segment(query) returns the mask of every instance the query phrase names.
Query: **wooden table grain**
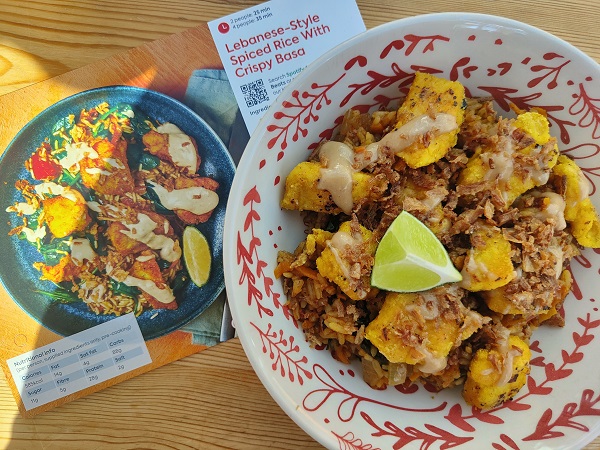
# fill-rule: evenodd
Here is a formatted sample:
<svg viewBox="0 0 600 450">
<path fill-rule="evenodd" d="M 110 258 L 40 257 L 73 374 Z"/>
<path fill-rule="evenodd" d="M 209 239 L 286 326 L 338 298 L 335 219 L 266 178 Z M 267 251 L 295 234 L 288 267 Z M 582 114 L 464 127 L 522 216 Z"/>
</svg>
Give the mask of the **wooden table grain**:
<svg viewBox="0 0 600 450">
<path fill-rule="evenodd" d="M 322 447 L 290 420 L 271 398 L 254 373 L 238 340 L 234 339 L 195 355 L 190 356 L 92 395 L 29 419 L 21 418 L 5 379 L 0 374 L 0 449 L 56 450 L 69 449 L 265 449 L 316 449 Z M 253 0 L 224 1 L 220 0 L 138 0 L 134 2 L 107 0 L 100 2 L 68 0 L 0 0 L 0 95 L 46 80 L 143 44 L 188 29 L 230 13 L 261 3 Z M 542 3 L 523 0 L 464 0 L 460 2 L 444 0 L 356 0 L 368 28 L 396 19 L 424 13 L 451 11 L 464 11 L 494 14 L 526 22 L 558 36 L 600 61 L 600 29 L 597 25 L 600 3 L 586 0 L 546 0 Z M 590 450 L 600 450 L 600 438 L 586 446 Z"/>
</svg>

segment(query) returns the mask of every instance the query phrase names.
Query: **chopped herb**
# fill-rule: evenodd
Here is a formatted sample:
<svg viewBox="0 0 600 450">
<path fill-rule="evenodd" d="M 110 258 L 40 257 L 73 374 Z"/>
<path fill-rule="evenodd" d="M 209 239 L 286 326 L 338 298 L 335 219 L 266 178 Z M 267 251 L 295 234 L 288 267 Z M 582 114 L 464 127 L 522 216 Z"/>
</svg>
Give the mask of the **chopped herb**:
<svg viewBox="0 0 600 450">
<path fill-rule="evenodd" d="M 130 286 L 124 283 L 116 281 L 112 279 L 110 280 L 111 290 L 116 294 L 125 296 L 136 299 L 142 292 L 138 288 L 134 286 Z"/>
<path fill-rule="evenodd" d="M 35 290 L 34 292 L 42 294 L 50 298 L 55 301 L 62 303 L 72 303 L 80 301 L 80 299 L 74 293 L 61 288 L 57 288 L 56 290 L 52 291 Z"/>
<path fill-rule="evenodd" d="M 142 197 L 146 198 L 154 203 L 156 212 L 163 215 L 169 215 L 173 214 L 172 210 L 168 209 L 161 203 L 160 199 L 156 193 L 151 186 L 147 185 L 146 188 L 146 193 Z"/>
<path fill-rule="evenodd" d="M 59 263 L 62 258 L 70 253 L 69 239 L 60 239 L 52 238 L 49 243 L 43 242 L 39 249 L 40 252 L 44 260 L 45 264 L 53 266 Z"/>
<path fill-rule="evenodd" d="M 175 277 L 175 278 L 172 283 L 172 289 L 174 293 L 177 293 L 183 290 L 187 285 L 189 281 L 189 276 L 186 270 L 180 270 Z"/>
</svg>

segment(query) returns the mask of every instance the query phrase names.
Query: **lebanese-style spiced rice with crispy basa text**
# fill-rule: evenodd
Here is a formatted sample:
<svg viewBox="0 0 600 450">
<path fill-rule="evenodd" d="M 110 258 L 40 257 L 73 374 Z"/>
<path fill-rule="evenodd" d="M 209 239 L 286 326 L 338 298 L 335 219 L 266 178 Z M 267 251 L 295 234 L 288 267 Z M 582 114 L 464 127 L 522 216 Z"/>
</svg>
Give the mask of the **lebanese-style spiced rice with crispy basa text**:
<svg viewBox="0 0 600 450">
<path fill-rule="evenodd" d="M 347 363 L 356 358 L 361 361 L 364 380 L 375 389 L 418 381 L 439 389 L 462 385 L 463 396 L 470 405 L 487 410 L 513 398 L 528 378 L 530 354 L 529 339 L 539 325 L 563 327 L 562 307 L 571 285 L 569 262 L 584 247 L 600 247 L 600 220 L 590 199 L 590 186 L 580 168 L 567 156 L 559 154 L 556 139 L 550 135 L 548 121 L 542 110 L 522 111 L 515 109 L 516 118 L 499 117 L 490 98 L 466 98 L 463 85 L 424 73 L 417 73 L 407 95 L 398 109 L 363 114 L 349 109 L 334 140 L 322 143 L 307 161 L 296 166 L 287 177 L 281 207 L 302 212 L 308 235 L 293 252 L 280 251 L 275 275 L 282 278 L 289 307 L 312 346 L 328 348 L 335 359 Z M 386 292 L 369 284 L 376 248 L 391 223 L 403 211 L 410 212 L 438 236 L 463 280 L 424 291 L 410 293 Z"/>
<path fill-rule="evenodd" d="M 188 276 L 182 263 L 181 234 L 186 225 L 206 222 L 219 202 L 217 181 L 197 175 L 201 162 L 196 142 L 172 123 L 160 124 L 125 104 L 110 105 L 102 103 L 88 110 L 61 119 L 25 164 L 33 180 L 19 180 L 15 186 L 25 200 L 8 207 L 6 211 L 15 212 L 23 222 L 10 232 L 35 246 L 40 251 L 40 260 L 34 264 L 43 279 L 56 283 L 57 289 L 46 294 L 59 301 L 82 301 L 96 314 L 122 314 L 132 312 L 139 314 L 146 309 L 177 309 L 176 292 L 187 283 Z"/>
</svg>

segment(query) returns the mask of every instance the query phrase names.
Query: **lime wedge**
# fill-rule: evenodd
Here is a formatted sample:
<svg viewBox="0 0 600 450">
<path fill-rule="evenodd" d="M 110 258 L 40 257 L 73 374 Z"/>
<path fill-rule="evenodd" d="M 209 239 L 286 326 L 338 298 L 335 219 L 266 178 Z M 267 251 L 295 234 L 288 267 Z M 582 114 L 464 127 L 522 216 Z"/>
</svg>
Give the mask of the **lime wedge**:
<svg viewBox="0 0 600 450">
<path fill-rule="evenodd" d="M 211 262 L 212 258 L 209 245 L 204 235 L 195 227 L 189 226 L 184 229 L 183 236 L 183 252 L 184 262 L 188 271 L 191 280 L 199 287 L 203 286 L 208 280 L 210 274 Z"/>
<path fill-rule="evenodd" d="M 381 289 L 397 292 L 415 292 L 427 290 L 443 284 L 462 280 L 462 276 L 453 265 L 443 245 L 429 228 L 408 212 L 403 211 L 392 223 L 381 240 L 376 251 L 371 280 L 372 285 Z"/>
</svg>

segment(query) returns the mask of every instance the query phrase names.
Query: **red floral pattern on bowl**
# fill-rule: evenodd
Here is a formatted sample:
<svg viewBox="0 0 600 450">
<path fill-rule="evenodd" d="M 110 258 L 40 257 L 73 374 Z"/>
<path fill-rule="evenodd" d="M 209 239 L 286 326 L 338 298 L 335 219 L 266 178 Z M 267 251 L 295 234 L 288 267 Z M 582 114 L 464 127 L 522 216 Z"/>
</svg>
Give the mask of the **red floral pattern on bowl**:
<svg viewBox="0 0 600 450">
<path fill-rule="evenodd" d="M 497 17 L 475 14 L 442 13 L 404 19 L 375 28 L 339 46 L 303 71 L 285 90 L 264 117 L 246 149 L 235 178 L 227 209 L 224 249 L 226 284 L 235 324 L 245 350 L 257 374 L 275 400 L 303 429 L 328 448 L 369 450 L 395 448 L 445 449 L 452 447 L 473 449 L 580 448 L 600 433 L 600 322 L 598 281 L 600 250 L 586 250 L 571 263 L 574 285 L 565 305 L 566 326 L 562 329 L 538 329 L 532 338 L 532 371 L 527 384 L 513 401 L 483 413 L 464 404 L 458 389 L 434 393 L 420 385 L 402 386 L 378 392 L 363 383 L 359 364 L 345 365 L 334 360 L 327 351 L 309 348 L 301 329 L 287 310 L 280 282 L 272 277 L 278 250 L 292 251 L 303 238 L 303 225 L 299 214 L 279 209 L 285 175 L 324 139 L 333 137 L 346 109 L 352 107 L 367 111 L 391 105 L 405 94 L 415 71 L 424 71 L 463 82 L 470 96 L 492 96 L 500 113 L 510 115 L 510 102 L 522 108 L 544 107 L 561 150 L 575 158 L 592 185 L 594 203 L 600 208 L 600 196 L 596 189 L 600 175 L 600 67 L 583 53 L 561 40 L 528 25 Z"/>
</svg>

